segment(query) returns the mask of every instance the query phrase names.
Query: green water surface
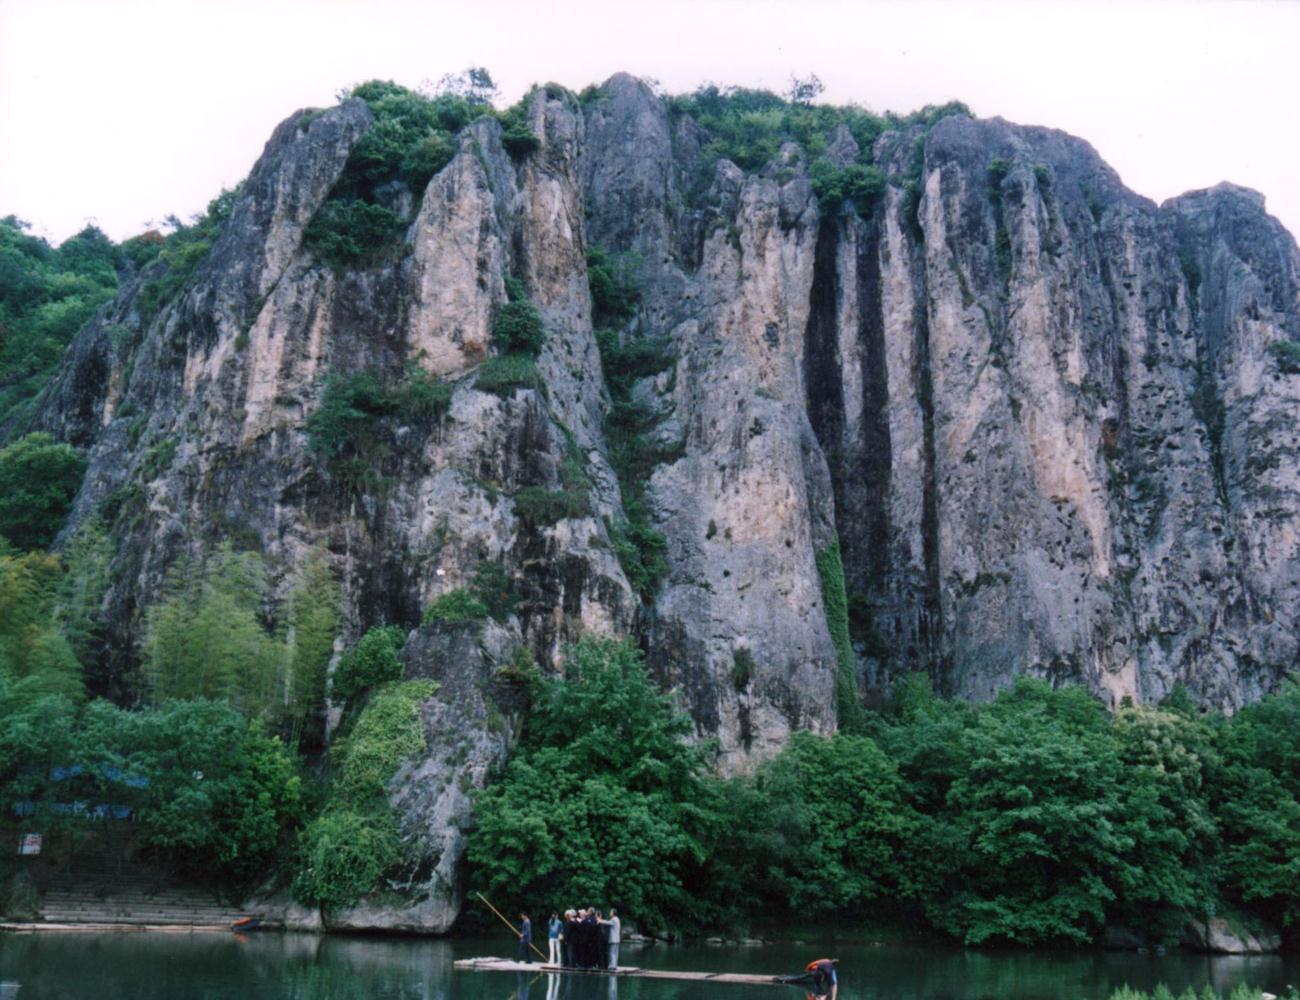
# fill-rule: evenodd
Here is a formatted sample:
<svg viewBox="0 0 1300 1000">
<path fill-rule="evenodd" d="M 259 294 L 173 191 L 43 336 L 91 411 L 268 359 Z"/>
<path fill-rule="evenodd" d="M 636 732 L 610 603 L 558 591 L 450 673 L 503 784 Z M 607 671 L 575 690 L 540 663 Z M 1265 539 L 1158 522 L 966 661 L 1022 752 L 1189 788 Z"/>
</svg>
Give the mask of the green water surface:
<svg viewBox="0 0 1300 1000">
<path fill-rule="evenodd" d="M 408 1000 L 805 1000 L 805 993 L 795 987 L 617 979 L 595 976 L 454 971 L 455 958 L 511 954 L 508 940 L 435 940 L 283 934 L 0 934 L 0 1000 L 322 1000 L 327 999 Z M 1241 981 L 1274 992 L 1300 979 L 1300 964 L 1295 957 L 1145 956 L 1113 953 L 985 952 L 902 946 L 710 946 L 623 945 L 622 963 L 657 968 L 778 974 L 796 972 L 809 960 L 828 954 L 840 959 L 840 1000 L 903 998 L 946 1000 L 1060 998 L 1102 1000 L 1123 983 L 1147 989 L 1162 981 L 1178 990 L 1210 984 L 1225 993 Z"/>
</svg>

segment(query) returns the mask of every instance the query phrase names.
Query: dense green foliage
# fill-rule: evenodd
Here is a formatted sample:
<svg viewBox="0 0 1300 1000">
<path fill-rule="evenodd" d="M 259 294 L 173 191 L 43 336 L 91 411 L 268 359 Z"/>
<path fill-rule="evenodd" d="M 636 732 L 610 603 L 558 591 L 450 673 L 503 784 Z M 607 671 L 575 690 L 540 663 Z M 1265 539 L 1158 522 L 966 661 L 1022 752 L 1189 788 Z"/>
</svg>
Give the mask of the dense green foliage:
<svg viewBox="0 0 1300 1000">
<path fill-rule="evenodd" d="M 701 169 L 695 185 L 700 189 L 708 185 L 715 162 L 722 157 L 751 172 L 778 158 L 783 143 L 796 142 L 810 159 L 809 173 L 822 210 L 837 211 L 848 199 L 860 214 L 867 215 L 884 189 L 884 174 L 871 163 L 873 143 L 883 132 L 918 125 L 928 127 L 948 115 L 970 115 L 969 109 L 959 102 L 927 107 L 906 116 L 877 115 L 861 107 L 811 103 L 796 89 L 784 97 L 768 91 L 707 85 L 690 94 L 670 98 L 669 107 L 674 114 L 690 115 L 710 136 L 698 159 Z M 857 163 L 839 165 L 826 156 L 831 135 L 840 125 L 847 128 L 860 149 Z"/>
<path fill-rule="evenodd" d="M 353 648 L 342 657 L 332 677 L 330 691 L 332 699 L 338 703 L 345 703 L 362 692 L 391 681 L 401 679 L 402 665 L 398 655 L 406 639 L 405 630 L 395 626 L 378 626 L 367 631 Z"/>
<path fill-rule="evenodd" d="M 355 198 L 329 200 L 315 215 L 306 229 L 304 240 L 322 259 L 339 269 L 361 265 L 375 259 L 382 249 L 390 248 L 401 234 L 403 227 L 400 217 L 387 207 Z"/>
<path fill-rule="evenodd" d="M 519 389 L 541 390 L 544 386 L 533 357 L 525 354 L 507 354 L 490 357 L 478 368 L 475 379 L 475 388 L 481 391 L 494 394 L 508 399 Z"/>
<path fill-rule="evenodd" d="M 393 210 L 401 203 L 396 193 L 404 188 L 417 206 L 429 180 L 451 161 L 457 150 L 456 134 L 473 120 L 493 113 L 490 100 L 496 88 L 486 70 L 477 67 L 455 77 L 445 78 L 433 94 L 415 92 L 389 81 L 371 80 L 344 92 L 340 98 L 365 100 L 374 121 L 357 142 L 332 193 L 307 228 L 304 242 L 336 270 L 369 265 L 397 254 L 401 249 L 401 237 L 410 219 Z M 524 142 L 538 143 L 516 111 L 502 114 L 507 149 L 516 152 Z"/>
<path fill-rule="evenodd" d="M 438 623 L 453 625 L 484 621 L 489 617 L 489 610 L 486 604 L 468 589 L 459 586 L 437 597 L 426 610 L 423 621 L 427 624 Z"/>
<path fill-rule="evenodd" d="M 545 331 L 540 315 L 518 279 L 506 278 L 508 300 L 499 310 L 492 324 L 492 338 L 500 345 L 505 353 L 516 353 L 536 357 L 545 341 Z"/>
<path fill-rule="evenodd" d="M 18 440 L 0 450 L 0 536 L 18 548 L 28 550 L 47 548 L 62 525 L 85 472 L 86 460 L 70 446 L 56 442 L 50 434 L 34 433 Z"/>
<path fill-rule="evenodd" d="M 596 675 L 541 682 L 544 693 L 518 755 L 484 798 L 472 855 L 479 878 L 506 899 L 549 906 L 562 899 L 641 900 L 651 927 L 668 918 L 688 932 L 717 922 L 783 921 L 798 913 L 853 918 L 869 913 L 940 929 L 967 943 L 1092 942 L 1108 922 L 1141 928 L 1159 941 L 1176 944 L 1187 921 L 1222 911 L 1294 925 L 1300 844 L 1297 834 L 1300 686 L 1289 686 L 1230 720 L 1183 710 L 1177 700 L 1166 708 L 1124 706 L 1112 717 L 1086 692 L 1024 679 L 987 706 L 941 701 L 922 680 L 902 681 L 886 709 L 865 719 L 865 735 L 795 736 L 786 750 L 750 776 L 719 783 L 693 770 L 658 791 L 678 801 L 658 807 L 660 817 L 681 817 L 687 828 L 659 830 L 663 843 L 692 845 L 680 864 L 701 867 L 689 914 L 639 881 L 645 870 L 612 871 L 591 845 L 624 845 L 645 831 L 639 803 L 600 797 L 587 784 L 605 779 L 607 759 L 580 735 L 644 724 L 655 740 L 677 739 L 687 724 L 666 722 L 640 704 L 646 679 L 634 655 L 603 648 Z M 641 755 L 640 766 L 665 757 L 662 749 Z M 585 831 L 576 843 L 564 829 Z"/>
<path fill-rule="evenodd" d="M 27 224 L 11 215 L 0 220 L 0 426 L 22 422 L 40 391 L 44 388 L 75 333 L 117 292 L 124 255 L 99 229 L 89 226 L 54 249 L 43 239 L 29 234 Z"/>
<path fill-rule="evenodd" d="M 794 737 L 786 751 L 760 769 L 753 778 L 734 781 L 727 790 L 729 840 L 719 849 L 718 865 L 729 893 L 739 893 L 746 909 L 792 910 L 807 915 L 870 912 L 882 899 L 914 897 L 915 887 L 911 866 L 911 844 L 920 831 L 921 817 L 908 803 L 897 765 L 870 738 L 842 735 L 830 740 L 801 732 Z"/>
<path fill-rule="evenodd" d="M 126 711 L 101 700 L 89 705 L 81 721 L 72 758 L 81 770 L 76 792 L 93 800 L 130 804 L 142 829 L 144 844 L 174 861 L 198 871 L 246 879 L 257 876 L 284 846 L 287 834 L 300 819 L 300 785 L 293 758 L 280 739 L 267 735 L 259 721 L 250 721 L 226 702 L 199 700 L 169 702 L 151 711 Z"/>
<path fill-rule="evenodd" d="M 341 593 L 338 582 L 322 550 L 311 550 L 300 568 L 294 589 L 290 592 L 285 613 L 288 628 L 286 638 L 288 660 L 285 710 L 293 744 L 317 745 L 321 739 L 328 667 L 333 656 L 335 639 L 341 627 Z"/>
<path fill-rule="evenodd" d="M 0 807 L 6 812 L 18 802 L 30 803 L 42 827 L 90 822 L 67 807 L 71 802 L 114 803 L 132 809 L 139 824 L 138 842 L 173 863 L 225 878 L 245 879 L 256 874 L 275 856 L 298 817 L 299 782 L 286 747 L 227 703 L 202 700 L 169 702 L 157 708 L 129 712 L 100 700 L 84 708 L 80 666 L 54 615 L 63 595 L 56 558 L 35 553 L 22 556 L 0 556 Z"/>
<path fill-rule="evenodd" d="M 259 617 L 268 598 L 268 584 L 263 557 L 253 552 L 234 552 L 227 544 L 198 562 L 184 559 L 168 574 L 163 599 L 150 610 L 144 650 L 144 670 L 151 698 L 158 702 L 176 698 L 211 698 L 227 700 L 247 714 L 270 716 L 276 711 L 286 659 L 284 644 L 268 631 Z"/>
<path fill-rule="evenodd" d="M 835 687 L 837 716 L 840 728 L 848 732 L 860 732 L 864 724 L 863 711 L 849 631 L 848 603 L 838 537 L 830 546 L 816 553 L 815 559 L 819 575 L 828 630 L 836 648 L 837 660 Z"/>
<path fill-rule="evenodd" d="M 282 728 L 293 744 L 318 744 L 325 701 L 326 674 L 340 626 L 340 589 L 323 552 L 311 551 L 300 566 L 287 598 L 279 608 L 273 606 L 265 562 L 259 552 L 236 551 L 225 543 L 198 560 L 182 559 L 169 571 L 160 601 L 148 610 L 143 663 L 144 693 L 156 703 L 174 699 L 210 698 L 225 701 L 249 716 L 258 716 Z"/>
<path fill-rule="evenodd" d="M 539 681 L 520 745 L 501 781 L 481 793 L 468 848 L 476 882 L 491 897 L 551 908 L 559 900 L 605 900 L 636 916 L 640 926 L 658 929 L 677 928 L 692 921 L 699 868 L 717 834 L 709 790 L 701 778 L 706 750 L 682 741 L 691 725 L 653 685 L 638 653 L 630 644 L 586 638 L 568 651 L 563 676 Z"/>
<path fill-rule="evenodd" d="M 516 515 L 538 526 L 551 526 L 564 519 L 584 517 L 590 515 L 590 506 L 586 494 L 565 489 L 551 491 L 541 487 L 527 487 L 514 495 L 514 510 Z"/>
<path fill-rule="evenodd" d="M 329 909 L 351 905 L 376 884 L 383 872 L 398 862 L 401 854 L 395 820 L 390 812 L 381 811 L 377 815 L 346 806 L 337 806 L 323 813 L 309 824 L 298 839 L 299 867 L 294 882 L 294 893 L 301 900 Z"/>
<path fill-rule="evenodd" d="M 425 735 L 419 709 L 420 702 L 432 696 L 437 688 L 430 680 L 385 683 L 373 692 L 350 732 L 333 746 L 334 777 L 323 810 L 303 829 L 298 842 L 298 866 L 292 889 L 299 900 L 329 909 L 351 905 L 378 885 L 384 873 L 399 863 L 401 856 L 396 819 L 385 795 L 386 786 L 402 763 L 425 749 Z"/>
<path fill-rule="evenodd" d="M 401 379 L 395 382 L 386 381 L 378 370 L 368 369 L 347 375 L 332 371 L 326 375 L 319 405 L 306 422 L 309 452 L 340 482 L 348 486 L 375 485 L 379 479 L 376 467 L 388 451 L 392 432 L 399 424 L 434 423 L 444 418 L 450 408 L 453 386 L 412 363 L 408 365 Z"/>
</svg>

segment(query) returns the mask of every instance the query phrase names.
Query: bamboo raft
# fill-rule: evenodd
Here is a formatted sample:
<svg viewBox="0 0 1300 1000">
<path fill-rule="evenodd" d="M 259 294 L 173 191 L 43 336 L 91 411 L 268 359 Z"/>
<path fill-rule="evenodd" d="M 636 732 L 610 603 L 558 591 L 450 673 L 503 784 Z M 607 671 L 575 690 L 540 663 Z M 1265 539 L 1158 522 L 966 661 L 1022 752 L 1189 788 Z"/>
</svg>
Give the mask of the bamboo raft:
<svg viewBox="0 0 1300 1000">
<path fill-rule="evenodd" d="M 734 973 L 718 973 L 648 969 L 631 966 L 619 966 L 615 969 L 581 969 L 536 962 L 529 963 L 493 957 L 455 960 L 454 968 L 459 970 L 528 973 L 553 973 L 576 974 L 651 979 L 661 979 L 725 983 L 782 985 L 793 977 Z"/>
</svg>

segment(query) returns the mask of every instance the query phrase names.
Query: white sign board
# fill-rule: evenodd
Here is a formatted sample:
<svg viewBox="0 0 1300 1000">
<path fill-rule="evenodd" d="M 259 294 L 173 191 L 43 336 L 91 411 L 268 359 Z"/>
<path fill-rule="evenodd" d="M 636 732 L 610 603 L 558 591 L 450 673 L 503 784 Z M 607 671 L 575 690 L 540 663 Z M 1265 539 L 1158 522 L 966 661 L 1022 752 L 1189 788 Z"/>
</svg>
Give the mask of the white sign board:
<svg viewBox="0 0 1300 1000">
<path fill-rule="evenodd" d="M 42 835 L 38 833 L 27 833 L 22 836 L 19 843 L 18 854 L 25 856 L 32 856 L 41 854 Z"/>
</svg>

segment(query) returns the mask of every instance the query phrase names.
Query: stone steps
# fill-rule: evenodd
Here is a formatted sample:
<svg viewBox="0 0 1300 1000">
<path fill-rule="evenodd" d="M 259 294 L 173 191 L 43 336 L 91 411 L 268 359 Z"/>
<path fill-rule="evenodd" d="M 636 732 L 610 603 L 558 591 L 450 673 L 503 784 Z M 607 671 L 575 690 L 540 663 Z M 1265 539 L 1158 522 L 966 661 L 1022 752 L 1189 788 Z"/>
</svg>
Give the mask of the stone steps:
<svg viewBox="0 0 1300 1000">
<path fill-rule="evenodd" d="M 169 884 L 155 873 L 136 870 L 119 871 L 116 866 L 105 864 L 85 864 L 59 871 L 47 880 L 40 907 L 41 919 L 44 923 L 79 924 L 226 926 L 245 914 L 207 891 L 193 886 Z"/>
</svg>

